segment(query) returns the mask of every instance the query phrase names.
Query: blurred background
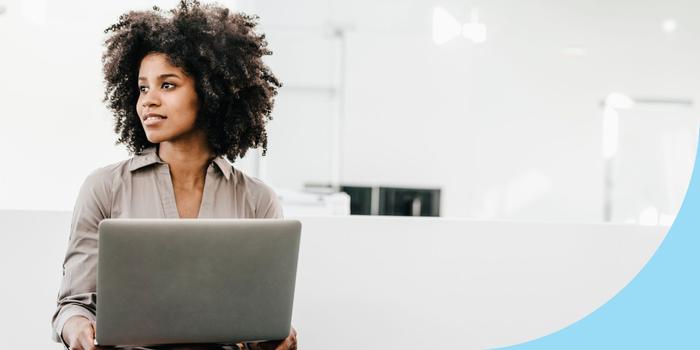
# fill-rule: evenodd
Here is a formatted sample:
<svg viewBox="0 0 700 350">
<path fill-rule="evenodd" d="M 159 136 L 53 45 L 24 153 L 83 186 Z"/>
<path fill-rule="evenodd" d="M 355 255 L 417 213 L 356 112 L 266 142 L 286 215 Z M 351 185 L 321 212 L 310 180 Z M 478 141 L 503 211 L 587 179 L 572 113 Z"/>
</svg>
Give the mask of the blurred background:
<svg viewBox="0 0 700 350">
<path fill-rule="evenodd" d="M 233 165 L 273 186 L 282 199 L 286 215 L 412 215 L 524 221 L 609 222 L 670 226 L 682 202 L 695 156 L 698 132 L 700 93 L 699 2 L 687 0 L 647 1 L 506 1 L 363 1 L 218 1 L 234 10 L 260 15 L 259 31 L 265 33 L 273 53 L 266 61 L 285 86 L 279 92 L 269 129 L 269 151 L 263 158 L 254 150 Z M 83 179 L 95 168 L 129 158 L 124 146 L 116 146 L 111 116 L 103 103 L 101 60 L 103 31 L 129 9 L 173 8 L 177 1 L 94 1 L 0 0 L 0 156 L 0 209 L 43 210 L 71 210 Z"/>
</svg>

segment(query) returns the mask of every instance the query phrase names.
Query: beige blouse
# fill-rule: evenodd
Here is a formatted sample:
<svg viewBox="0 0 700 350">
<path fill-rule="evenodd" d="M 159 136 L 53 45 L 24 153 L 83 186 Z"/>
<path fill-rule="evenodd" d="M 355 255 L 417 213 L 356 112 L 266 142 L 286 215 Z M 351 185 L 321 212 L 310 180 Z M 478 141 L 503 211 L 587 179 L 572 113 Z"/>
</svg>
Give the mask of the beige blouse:
<svg viewBox="0 0 700 350">
<path fill-rule="evenodd" d="M 58 297 L 57 308 L 52 319 L 54 341 L 62 342 L 61 335 L 64 324 L 72 316 L 81 315 L 95 322 L 97 305 L 96 284 L 98 237 L 97 230 L 99 222 L 106 218 L 179 218 L 168 164 L 162 161 L 153 146 L 128 160 L 97 169 L 86 178 L 81 188 L 74 208 L 67 251 L 63 265 L 63 275 Z M 249 176 L 236 169 L 222 156 L 211 161 L 207 170 L 198 218 L 283 218 L 282 208 L 273 190 L 258 179 Z"/>
</svg>

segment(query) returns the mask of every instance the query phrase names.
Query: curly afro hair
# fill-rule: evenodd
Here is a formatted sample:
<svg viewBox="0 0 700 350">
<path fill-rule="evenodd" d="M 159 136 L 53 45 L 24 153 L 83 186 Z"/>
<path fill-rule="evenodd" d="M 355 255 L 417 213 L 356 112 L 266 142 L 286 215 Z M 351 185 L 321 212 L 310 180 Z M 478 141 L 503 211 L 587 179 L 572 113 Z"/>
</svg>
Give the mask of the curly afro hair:
<svg viewBox="0 0 700 350">
<path fill-rule="evenodd" d="M 115 120 L 115 132 L 119 135 L 116 144 L 125 144 L 130 153 L 139 153 L 146 148 L 153 146 L 148 140 L 136 112 L 139 90 L 137 82 L 140 62 L 149 53 L 164 53 L 173 65 L 179 67 L 194 79 L 196 92 L 200 103 L 195 127 L 205 130 L 209 144 L 216 156 L 224 156 L 233 163 L 237 157 L 243 157 L 249 148 L 263 147 L 263 156 L 267 150 L 267 136 L 265 125 L 270 120 L 275 95 L 281 84 L 262 61 L 262 56 L 273 54 L 267 48 L 265 37 L 254 32 L 258 17 L 237 13 L 230 13 L 228 9 L 215 5 L 202 5 L 198 2 L 183 0 L 172 10 L 164 12 L 157 7 L 147 11 L 132 11 L 120 16 L 119 21 L 105 30 L 108 36 L 104 43 L 106 50 L 102 57 L 106 88 L 104 100 L 113 112 Z"/>
</svg>

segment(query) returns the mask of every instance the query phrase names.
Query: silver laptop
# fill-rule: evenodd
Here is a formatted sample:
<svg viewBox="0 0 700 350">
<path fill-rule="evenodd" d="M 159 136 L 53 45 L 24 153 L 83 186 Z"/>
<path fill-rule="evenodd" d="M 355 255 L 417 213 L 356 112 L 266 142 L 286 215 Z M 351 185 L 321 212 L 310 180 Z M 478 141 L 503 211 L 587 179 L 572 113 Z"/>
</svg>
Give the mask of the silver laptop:
<svg viewBox="0 0 700 350">
<path fill-rule="evenodd" d="M 108 219 L 100 222 L 97 290 L 98 300 L 96 330 L 96 343 L 100 345 L 147 345 L 189 343 L 232 343 L 247 341 L 284 339 L 290 330 L 301 228 L 300 222 L 295 220 L 262 219 Z"/>
</svg>

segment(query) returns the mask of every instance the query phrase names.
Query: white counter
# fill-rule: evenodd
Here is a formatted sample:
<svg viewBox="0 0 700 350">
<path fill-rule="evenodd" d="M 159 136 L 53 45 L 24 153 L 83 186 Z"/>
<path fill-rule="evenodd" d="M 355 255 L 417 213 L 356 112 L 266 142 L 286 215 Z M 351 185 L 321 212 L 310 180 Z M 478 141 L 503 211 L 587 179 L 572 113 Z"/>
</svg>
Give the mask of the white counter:
<svg viewBox="0 0 700 350">
<path fill-rule="evenodd" d="M 555 331 L 585 316 L 608 300 L 633 278 L 659 245 L 668 228 L 624 225 L 484 222 L 459 219 L 376 217 L 352 217 L 304 218 L 293 322 L 299 333 L 300 349 L 328 349 L 469 348 L 498 347 L 526 341 Z M 4 303 L 0 319 L 4 346 L 8 348 L 54 348 L 50 339 L 50 319 L 53 312 L 69 230 L 70 212 L 0 211 L 0 264 L 4 278 L 0 296 Z"/>
</svg>

